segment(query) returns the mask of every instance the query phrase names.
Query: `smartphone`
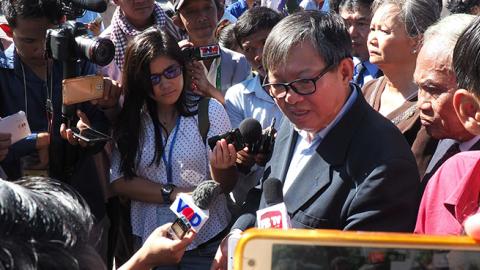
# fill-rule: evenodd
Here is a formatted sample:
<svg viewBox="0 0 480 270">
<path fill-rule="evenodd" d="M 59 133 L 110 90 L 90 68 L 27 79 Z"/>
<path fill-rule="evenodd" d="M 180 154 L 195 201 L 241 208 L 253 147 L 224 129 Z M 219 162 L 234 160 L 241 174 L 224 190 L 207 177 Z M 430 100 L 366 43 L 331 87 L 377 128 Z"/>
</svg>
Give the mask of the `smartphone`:
<svg viewBox="0 0 480 270">
<path fill-rule="evenodd" d="M 111 140 L 111 137 L 105 134 L 90 128 L 88 128 L 80 130 L 76 127 L 72 127 L 71 129 L 74 135 L 74 137 L 76 137 L 84 141 L 89 143 L 104 142 Z"/>
<path fill-rule="evenodd" d="M 361 232 L 330 230 L 264 230 L 252 229 L 245 232 L 239 241 L 235 254 L 234 260 L 235 270 L 270 269 L 387 269 L 395 270 L 424 269 L 480 269 L 480 243 L 466 236 L 438 236 L 397 233 Z"/>
<path fill-rule="evenodd" d="M 103 97 L 104 89 L 103 76 L 97 75 L 89 75 L 87 76 L 77 77 L 63 80 L 62 84 L 63 104 L 66 105 L 70 105 L 92 100 L 99 99 Z"/>
<path fill-rule="evenodd" d="M 184 216 L 179 216 L 168 230 L 171 239 L 182 239 L 191 227 L 190 223 L 189 222 Z"/>
</svg>

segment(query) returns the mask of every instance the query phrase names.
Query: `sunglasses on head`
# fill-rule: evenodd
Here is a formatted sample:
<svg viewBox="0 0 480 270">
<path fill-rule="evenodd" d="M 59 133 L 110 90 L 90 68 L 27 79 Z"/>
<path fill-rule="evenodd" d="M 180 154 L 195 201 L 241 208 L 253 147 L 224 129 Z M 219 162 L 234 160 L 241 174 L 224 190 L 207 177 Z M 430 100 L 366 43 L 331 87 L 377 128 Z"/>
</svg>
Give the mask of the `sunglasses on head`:
<svg viewBox="0 0 480 270">
<path fill-rule="evenodd" d="M 172 79 L 177 77 L 182 74 L 182 67 L 178 65 L 172 65 L 164 70 L 163 72 L 159 73 L 155 73 L 150 75 L 150 78 L 153 86 L 159 84 L 161 81 L 162 76 L 163 76 L 168 79 Z"/>
</svg>

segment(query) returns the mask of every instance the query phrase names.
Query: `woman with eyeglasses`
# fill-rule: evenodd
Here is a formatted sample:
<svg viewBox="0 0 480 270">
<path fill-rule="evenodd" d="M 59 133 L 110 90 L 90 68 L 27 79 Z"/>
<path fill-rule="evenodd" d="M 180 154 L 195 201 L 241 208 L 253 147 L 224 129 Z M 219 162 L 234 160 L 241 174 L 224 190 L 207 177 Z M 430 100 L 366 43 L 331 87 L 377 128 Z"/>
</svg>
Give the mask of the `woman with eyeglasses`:
<svg viewBox="0 0 480 270">
<path fill-rule="evenodd" d="M 131 198 L 131 217 L 132 233 L 138 240 L 134 245 L 138 247 L 158 226 L 175 220 L 176 216 L 169 208 L 179 193 L 192 192 L 199 183 L 212 178 L 221 184 L 223 191 L 227 194 L 234 186 L 237 178 L 235 166 L 236 153 L 234 146 L 221 139 L 211 152 L 199 132 L 198 113 L 198 99 L 189 93 L 190 83 L 186 74 L 186 62 L 177 43 L 169 34 L 157 29 L 150 29 L 135 37 L 127 49 L 122 77 L 125 97 L 123 106 L 114 130 L 116 148 L 113 153 L 110 174 L 111 185 L 116 194 Z M 187 249 L 178 269 L 203 266 L 203 269 L 208 269 L 218 245 L 223 236 L 231 217 L 227 207 L 225 194 L 215 198 L 209 209 L 209 218 L 193 242 Z M 213 99 L 209 101 L 208 114 L 210 125 L 207 137 L 225 133 L 231 128 L 228 116 L 220 103 Z"/>
<path fill-rule="evenodd" d="M 409 144 L 415 156 L 421 178 L 423 176 L 429 161 L 435 150 L 437 141 L 431 138 L 422 127 L 419 117 L 419 112 L 416 105 L 418 88 L 413 81 L 413 74 L 415 69 L 417 54 L 421 45 L 421 39 L 424 31 L 439 18 L 439 9 L 436 0 L 375 0 L 372 6 L 373 12 L 367 44 L 371 63 L 376 65 L 383 71 L 384 76 L 368 82 L 363 86 L 362 91 L 367 101 L 372 107 L 394 123 L 404 135 Z"/>
</svg>

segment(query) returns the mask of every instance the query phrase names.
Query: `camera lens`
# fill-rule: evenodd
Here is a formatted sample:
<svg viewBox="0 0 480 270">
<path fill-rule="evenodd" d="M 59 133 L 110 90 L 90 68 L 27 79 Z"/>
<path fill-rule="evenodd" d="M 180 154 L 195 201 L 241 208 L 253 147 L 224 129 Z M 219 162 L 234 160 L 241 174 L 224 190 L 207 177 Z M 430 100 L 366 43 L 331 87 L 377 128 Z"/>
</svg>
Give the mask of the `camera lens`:
<svg viewBox="0 0 480 270">
<path fill-rule="evenodd" d="M 115 48 L 112 41 L 108 39 L 101 38 L 97 39 L 92 39 L 85 36 L 80 36 L 75 38 L 79 51 L 81 56 L 86 58 L 97 65 L 104 66 L 110 63 L 113 59 L 115 52 Z"/>
</svg>

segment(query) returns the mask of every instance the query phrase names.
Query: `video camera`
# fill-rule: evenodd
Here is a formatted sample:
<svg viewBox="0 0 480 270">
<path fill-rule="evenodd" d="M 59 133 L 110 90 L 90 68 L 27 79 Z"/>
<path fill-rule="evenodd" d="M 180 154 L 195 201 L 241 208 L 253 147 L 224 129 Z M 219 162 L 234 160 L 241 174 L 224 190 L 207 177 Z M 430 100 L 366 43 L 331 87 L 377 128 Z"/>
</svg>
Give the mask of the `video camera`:
<svg viewBox="0 0 480 270">
<path fill-rule="evenodd" d="M 272 153 L 274 145 L 276 130 L 274 129 L 275 121 L 275 117 L 272 121 L 271 125 L 263 131 L 259 122 L 252 118 L 247 118 L 241 122 L 238 128 L 221 135 L 214 136 L 208 139 L 208 143 L 212 151 L 215 146 L 217 141 L 224 139 L 230 144 L 234 145 L 236 151 L 240 151 L 245 147 L 249 147 L 249 153 L 254 154 L 262 153 L 268 156 Z"/>
<path fill-rule="evenodd" d="M 190 61 L 196 60 L 197 61 L 205 60 L 220 57 L 220 46 L 215 44 L 211 45 L 196 47 L 186 47 L 182 48 L 182 53 L 185 58 L 186 59 Z"/>
</svg>

